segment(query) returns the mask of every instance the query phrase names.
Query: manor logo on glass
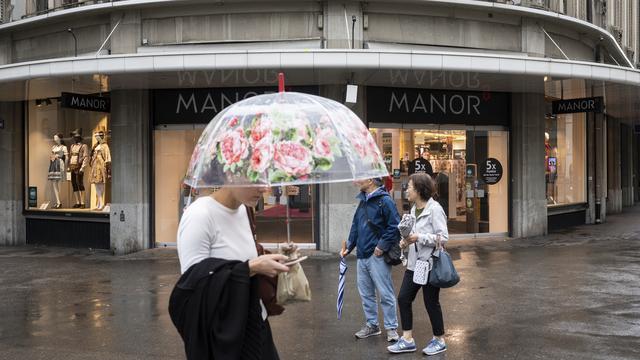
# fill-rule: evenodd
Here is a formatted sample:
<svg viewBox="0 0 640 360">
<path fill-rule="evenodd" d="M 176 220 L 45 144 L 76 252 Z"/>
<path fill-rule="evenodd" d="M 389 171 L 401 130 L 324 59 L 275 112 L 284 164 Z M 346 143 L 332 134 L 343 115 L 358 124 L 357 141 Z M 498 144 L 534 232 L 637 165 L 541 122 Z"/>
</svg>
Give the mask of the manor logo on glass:
<svg viewBox="0 0 640 360">
<path fill-rule="evenodd" d="M 435 123 L 495 125 L 508 125 L 509 119 L 509 95 L 505 93 L 458 91 L 401 88 L 367 87 L 367 116 L 369 122 Z"/>
</svg>

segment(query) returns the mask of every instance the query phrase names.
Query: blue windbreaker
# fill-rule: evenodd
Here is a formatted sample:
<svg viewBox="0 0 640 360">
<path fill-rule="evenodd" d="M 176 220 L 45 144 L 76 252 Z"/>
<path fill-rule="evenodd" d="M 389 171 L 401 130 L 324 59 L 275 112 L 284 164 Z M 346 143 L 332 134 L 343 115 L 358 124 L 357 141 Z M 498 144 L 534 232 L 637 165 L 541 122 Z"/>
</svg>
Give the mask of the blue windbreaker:
<svg viewBox="0 0 640 360">
<path fill-rule="evenodd" d="M 388 251 L 393 243 L 400 241 L 400 235 L 397 227 L 400 221 L 400 217 L 395 204 L 386 190 L 382 187 L 373 192 L 369 198 L 366 197 L 366 193 L 362 192 L 355 197 L 361 201 L 354 215 L 349 237 L 347 241 L 347 248 L 350 253 L 355 248 L 357 248 L 357 258 L 362 259 L 369 258 L 374 252 L 376 246 L 384 251 Z M 367 215 L 372 225 L 367 225 Z"/>
</svg>

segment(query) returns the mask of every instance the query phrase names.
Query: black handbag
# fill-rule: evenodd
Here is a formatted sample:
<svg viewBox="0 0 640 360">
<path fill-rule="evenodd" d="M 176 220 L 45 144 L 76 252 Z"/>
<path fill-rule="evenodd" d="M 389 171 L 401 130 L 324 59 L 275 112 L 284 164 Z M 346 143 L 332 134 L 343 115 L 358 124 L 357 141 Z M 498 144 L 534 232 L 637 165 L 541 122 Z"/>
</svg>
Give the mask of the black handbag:
<svg viewBox="0 0 640 360">
<path fill-rule="evenodd" d="M 386 263 L 393 266 L 398 265 L 402 263 L 401 255 L 401 249 L 399 245 L 396 241 L 388 251 L 384 252 L 383 256 Z"/>
<path fill-rule="evenodd" d="M 443 248 L 441 248 L 438 256 L 433 255 L 433 267 L 430 272 L 428 281 L 430 285 L 440 288 L 448 288 L 457 284 L 461 280 L 454 266 L 450 256 Z"/>
<path fill-rule="evenodd" d="M 399 245 L 399 240 L 393 243 L 390 249 L 383 253 L 383 260 L 388 264 L 393 266 L 398 265 L 402 263 L 401 254 L 402 256 L 402 251 Z M 373 224 L 369 218 L 368 213 L 365 205 L 362 208 L 365 214 L 368 226 L 372 229 L 378 238 L 380 237 L 380 232 L 378 228 Z M 379 207 L 382 207 L 382 201 L 379 202 Z M 384 210 L 383 213 L 384 216 Z"/>
</svg>

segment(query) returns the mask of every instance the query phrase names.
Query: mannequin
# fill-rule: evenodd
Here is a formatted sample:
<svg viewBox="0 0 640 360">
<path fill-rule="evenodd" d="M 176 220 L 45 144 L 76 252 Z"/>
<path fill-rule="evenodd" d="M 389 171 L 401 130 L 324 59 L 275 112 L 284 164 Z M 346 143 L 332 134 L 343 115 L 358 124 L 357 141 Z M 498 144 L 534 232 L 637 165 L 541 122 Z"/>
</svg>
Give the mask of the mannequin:
<svg viewBox="0 0 640 360">
<path fill-rule="evenodd" d="M 545 132 L 545 173 L 547 189 L 546 188 L 547 198 L 547 204 L 557 204 L 556 193 L 556 188 L 555 183 L 557 175 L 557 148 L 551 146 L 550 141 L 550 136 L 549 132 Z"/>
<path fill-rule="evenodd" d="M 66 161 L 68 157 L 68 151 L 66 146 L 62 141 L 63 134 L 58 133 L 53 136 L 54 144 L 51 149 L 49 170 L 48 171 L 48 179 L 53 191 L 56 202 L 52 209 L 58 209 L 62 207 L 60 199 L 60 182 L 65 181 L 65 177 Z"/>
<path fill-rule="evenodd" d="M 89 162 L 89 150 L 87 145 L 83 143 L 82 134 L 82 128 L 74 130 L 71 134 L 74 142 L 70 147 L 69 171 L 71 174 L 71 178 L 75 201 L 73 208 L 85 208 L 85 197 L 84 176 L 84 172 Z"/>
<path fill-rule="evenodd" d="M 101 210 L 105 207 L 104 198 L 104 193 L 105 185 L 110 176 L 110 167 L 111 163 L 110 150 L 105 141 L 104 131 L 100 131 L 95 133 L 96 144 L 92 150 L 91 159 L 91 183 L 94 184 L 96 191 L 96 210 Z"/>
</svg>

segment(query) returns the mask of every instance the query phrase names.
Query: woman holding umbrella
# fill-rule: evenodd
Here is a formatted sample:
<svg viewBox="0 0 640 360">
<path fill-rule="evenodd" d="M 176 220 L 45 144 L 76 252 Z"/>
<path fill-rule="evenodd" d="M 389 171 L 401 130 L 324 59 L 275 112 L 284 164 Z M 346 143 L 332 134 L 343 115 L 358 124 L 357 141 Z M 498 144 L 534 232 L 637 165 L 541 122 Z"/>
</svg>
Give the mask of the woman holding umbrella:
<svg viewBox="0 0 640 360">
<path fill-rule="evenodd" d="M 412 352 L 417 350 L 412 334 L 413 322 L 412 304 L 419 290 L 423 291 L 424 304 L 429 316 L 434 336 L 423 350 L 425 355 L 434 355 L 446 351 L 447 347 L 444 338 L 444 323 L 439 298 L 440 289 L 427 283 L 423 285 L 415 283 L 414 271 L 418 272 L 417 266 L 427 265 L 433 252 L 448 240 L 447 218 L 443 209 L 433 197 L 435 193 L 435 184 L 430 175 L 422 173 L 417 173 L 410 176 L 407 191 L 407 199 L 414 203 L 410 213 L 416 218 L 412 233 L 401 240 L 400 246 L 409 250 L 406 270 L 398 297 L 398 303 L 403 334 L 395 344 L 387 347 L 389 352 L 394 353 Z"/>
<path fill-rule="evenodd" d="M 279 359 L 272 337 L 265 307 L 259 298 L 256 274 L 271 276 L 288 271 L 288 267 L 279 262 L 287 259 L 285 255 L 273 254 L 258 256 L 246 209 L 255 206 L 267 187 L 223 187 L 211 195 L 199 198 L 187 208 L 180 222 L 178 233 L 177 245 L 182 275 L 170 298 L 170 311 L 171 317 L 185 343 L 185 349 L 188 359 L 250 359 Z M 212 336 L 206 336 L 200 332 L 204 327 L 212 330 Z"/>
<path fill-rule="evenodd" d="M 277 93 L 251 97 L 226 108 L 216 116 L 204 130 L 193 152 L 184 182 L 190 188 L 219 188 L 212 196 L 203 197 L 188 205 L 179 226 L 177 242 L 182 274 L 171 295 L 169 310 L 173 321 L 184 341 L 188 359 L 278 359 L 264 308 L 259 299 L 255 274 L 275 275 L 289 270 L 283 255 L 268 255 L 258 256 L 245 207 L 255 206 L 268 187 L 349 181 L 388 175 L 379 150 L 363 122 L 347 108 L 337 102 L 316 96 L 296 93 Z"/>
</svg>

